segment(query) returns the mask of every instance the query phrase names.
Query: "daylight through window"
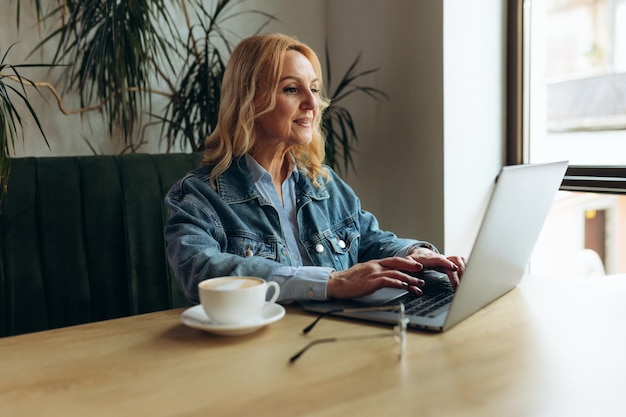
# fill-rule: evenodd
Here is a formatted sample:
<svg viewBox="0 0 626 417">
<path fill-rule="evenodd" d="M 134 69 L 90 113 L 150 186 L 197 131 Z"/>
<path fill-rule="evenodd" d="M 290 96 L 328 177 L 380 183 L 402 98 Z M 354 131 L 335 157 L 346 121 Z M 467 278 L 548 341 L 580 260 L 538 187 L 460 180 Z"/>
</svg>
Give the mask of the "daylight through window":
<svg viewBox="0 0 626 417">
<path fill-rule="evenodd" d="M 531 274 L 569 277 L 626 274 L 626 153 L 626 0 L 525 0 L 523 10 L 525 55 L 524 60 L 525 138 L 524 162 L 542 162 L 568 159 L 570 163 L 566 189 L 575 191 L 560 191 L 531 261 Z"/>
</svg>

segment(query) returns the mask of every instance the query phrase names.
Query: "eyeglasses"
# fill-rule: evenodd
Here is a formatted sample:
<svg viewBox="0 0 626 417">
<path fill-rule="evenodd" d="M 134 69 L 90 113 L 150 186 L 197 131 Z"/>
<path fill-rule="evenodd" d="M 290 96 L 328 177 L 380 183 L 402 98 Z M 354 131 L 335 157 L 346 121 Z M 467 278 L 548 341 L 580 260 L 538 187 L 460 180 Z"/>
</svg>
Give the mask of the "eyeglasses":
<svg viewBox="0 0 626 417">
<path fill-rule="evenodd" d="M 405 315 L 405 307 L 403 302 L 397 305 L 361 308 L 341 309 L 331 310 L 321 314 L 308 326 L 303 329 L 303 334 L 308 334 L 321 319 L 329 315 L 337 313 L 368 312 L 366 311 L 395 311 L 398 316 L 398 320 L 391 333 L 389 332 L 366 335 L 326 338 L 315 339 L 310 342 L 302 349 L 295 354 L 290 359 L 290 363 L 294 363 L 297 360 L 308 350 L 316 345 L 327 343 L 342 341 L 350 341 L 393 336 L 399 345 L 399 361 L 403 358 L 406 350 L 407 340 L 407 325 L 409 320 Z"/>
</svg>

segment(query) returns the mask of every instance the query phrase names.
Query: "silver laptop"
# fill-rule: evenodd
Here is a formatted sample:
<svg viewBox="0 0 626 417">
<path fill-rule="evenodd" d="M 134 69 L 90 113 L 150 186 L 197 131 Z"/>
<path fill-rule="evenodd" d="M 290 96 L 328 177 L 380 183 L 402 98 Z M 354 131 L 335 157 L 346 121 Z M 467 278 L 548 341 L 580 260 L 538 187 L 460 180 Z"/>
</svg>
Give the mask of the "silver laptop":
<svg viewBox="0 0 626 417">
<path fill-rule="evenodd" d="M 568 165 L 567 161 L 550 163 L 518 165 L 503 167 L 496 179 L 491 198 L 467 262 L 466 269 L 456 292 L 452 290 L 446 275 L 435 271 L 424 271 L 422 276 L 426 283 L 423 296 L 416 297 L 406 291 L 394 289 L 382 289 L 369 296 L 351 300 L 336 300 L 302 303 L 303 308 L 307 311 L 384 323 L 395 324 L 398 316 L 392 311 L 333 312 L 338 310 L 389 305 L 405 303 L 410 328 L 441 332 L 450 328 L 517 286 L 525 273 L 530 257 L 556 194 L 564 177 Z"/>
</svg>

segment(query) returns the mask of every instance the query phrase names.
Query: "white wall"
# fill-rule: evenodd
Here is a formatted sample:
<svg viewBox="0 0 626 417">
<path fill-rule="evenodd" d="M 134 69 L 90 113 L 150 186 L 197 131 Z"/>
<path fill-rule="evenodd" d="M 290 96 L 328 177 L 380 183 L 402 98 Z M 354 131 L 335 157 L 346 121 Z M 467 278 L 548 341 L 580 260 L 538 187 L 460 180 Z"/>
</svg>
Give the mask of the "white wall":
<svg viewBox="0 0 626 417">
<path fill-rule="evenodd" d="M 445 250 L 449 253 L 469 254 L 476 233 L 495 178 L 505 160 L 506 104 L 506 0 L 483 0 L 479 2 L 459 0 L 445 0 L 444 5 L 444 109 L 445 221 Z"/>
</svg>

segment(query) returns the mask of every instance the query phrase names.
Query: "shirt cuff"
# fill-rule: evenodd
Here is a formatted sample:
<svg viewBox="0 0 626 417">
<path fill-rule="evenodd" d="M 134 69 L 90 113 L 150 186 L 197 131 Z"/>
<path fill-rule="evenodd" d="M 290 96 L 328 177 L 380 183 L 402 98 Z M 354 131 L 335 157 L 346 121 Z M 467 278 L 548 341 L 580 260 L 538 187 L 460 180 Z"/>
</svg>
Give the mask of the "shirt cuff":
<svg viewBox="0 0 626 417">
<path fill-rule="evenodd" d="M 286 304 L 296 301 L 314 300 L 319 301 L 327 300 L 326 289 L 327 283 L 330 275 L 334 270 L 333 268 L 313 266 L 308 266 L 292 267 L 284 266 L 274 271 L 269 280 L 277 282 L 280 287 L 280 295 L 277 301 Z"/>
<path fill-rule="evenodd" d="M 425 248 L 439 254 L 440 253 L 438 250 L 435 246 L 428 242 L 423 241 L 419 241 L 408 245 L 405 247 L 399 250 L 395 255 L 395 256 L 400 257 L 405 257 L 415 248 Z"/>
</svg>

